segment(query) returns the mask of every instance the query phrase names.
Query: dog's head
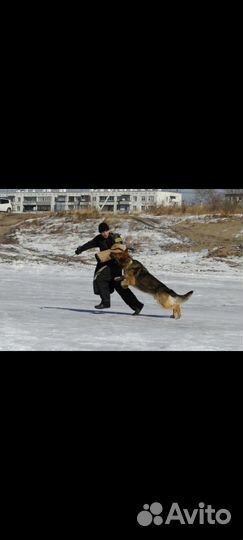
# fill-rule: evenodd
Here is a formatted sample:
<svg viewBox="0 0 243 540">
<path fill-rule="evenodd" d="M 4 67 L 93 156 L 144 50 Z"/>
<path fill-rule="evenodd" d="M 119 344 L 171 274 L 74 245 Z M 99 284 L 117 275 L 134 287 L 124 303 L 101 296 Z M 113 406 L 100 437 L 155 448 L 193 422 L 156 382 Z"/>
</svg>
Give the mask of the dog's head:
<svg viewBox="0 0 243 540">
<path fill-rule="evenodd" d="M 118 262 L 121 267 L 125 267 L 131 260 L 131 257 L 128 252 L 128 248 L 127 248 L 124 250 L 120 250 L 116 248 L 113 251 L 111 247 L 110 253 L 110 257 Z"/>
</svg>

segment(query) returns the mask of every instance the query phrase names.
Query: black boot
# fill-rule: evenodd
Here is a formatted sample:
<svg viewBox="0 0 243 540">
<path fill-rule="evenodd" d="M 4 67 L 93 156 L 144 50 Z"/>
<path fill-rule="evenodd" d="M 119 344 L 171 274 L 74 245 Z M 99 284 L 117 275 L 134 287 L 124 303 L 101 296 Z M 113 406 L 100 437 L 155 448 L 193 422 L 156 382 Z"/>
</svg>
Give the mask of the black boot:
<svg viewBox="0 0 243 540">
<path fill-rule="evenodd" d="M 110 308 L 110 304 L 101 302 L 99 305 L 94 306 L 96 310 L 97 309 L 105 309 Z"/>
<path fill-rule="evenodd" d="M 132 315 L 134 316 L 135 315 L 139 315 L 139 314 L 142 310 L 144 306 L 144 304 L 142 304 L 138 307 L 137 307 Z"/>
</svg>

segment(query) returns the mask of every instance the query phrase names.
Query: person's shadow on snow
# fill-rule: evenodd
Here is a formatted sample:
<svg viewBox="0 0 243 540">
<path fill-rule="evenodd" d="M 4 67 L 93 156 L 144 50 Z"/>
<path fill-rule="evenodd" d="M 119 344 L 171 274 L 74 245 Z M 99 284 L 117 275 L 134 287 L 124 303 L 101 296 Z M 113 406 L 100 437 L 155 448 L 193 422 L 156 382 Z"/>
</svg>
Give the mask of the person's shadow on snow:
<svg viewBox="0 0 243 540">
<path fill-rule="evenodd" d="M 113 311 L 100 311 L 93 309 L 94 310 L 88 309 L 69 308 L 67 307 L 47 306 L 42 306 L 44 307 L 40 307 L 40 309 L 48 309 L 59 310 L 63 310 L 81 313 L 88 313 L 98 315 L 116 315 L 129 316 L 129 315 L 133 316 L 133 313 L 128 313 Z M 168 315 L 162 315 L 142 314 L 137 315 L 139 316 L 134 316 L 134 318 L 148 317 L 155 318 L 172 318 Z"/>
</svg>

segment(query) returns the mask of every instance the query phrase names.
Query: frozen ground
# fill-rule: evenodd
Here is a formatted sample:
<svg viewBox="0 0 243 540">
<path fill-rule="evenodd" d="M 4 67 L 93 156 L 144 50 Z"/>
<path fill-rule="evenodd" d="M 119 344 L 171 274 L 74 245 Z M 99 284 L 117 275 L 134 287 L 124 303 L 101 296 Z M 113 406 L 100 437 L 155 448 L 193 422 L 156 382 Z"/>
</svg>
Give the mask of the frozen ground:
<svg viewBox="0 0 243 540">
<path fill-rule="evenodd" d="M 80 351 L 153 350 L 204 351 L 243 350 L 243 257 L 229 257 L 217 259 L 208 256 L 207 248 L 197 252 L 190 251 L 190 242 L 186 237 L 182 240 L 171 230 L 171 225 L 186 218 L 171 217 L 167 219 L 144 215 L 139 222 L 128 220 L 118 223 L 116 228 L 123 236 L 128 246 L 134 247 L 133 256 L 141 261 L 153 274 L 178 293 L 183 294 L 193 289 L 194 293 L 191 299 L 182 306 L 182 318 L 178 321 L 170 319 L 170 312 L 162 309 L 151 297 L 132 289 L 145 306 L 139 317 L 133 317 L 132 312 L 115 292 L 112 296 L 112 308 L 100 313 L 93 306 L 99 302 L 99 297 L 93 295 L 92 280 L 95 265 L 94 250 L 84 253 L 79 257 L 73 255 L 77 246 L 93 238 L 100 220 L 87 219 L 81 223 L 73 223 L 67 216 L 59 219 L 45 218 L 36 224 L 35 218 L 29 220 L 9 234 L 9 241 L 0 244 L 0 350 L 49 351 Z M 176 243 L 179 247 L 178 252 L 166 251 L 163 247 Z M 193 217 L 192 222 L 213 220 L 207 216 Z M 189 244 L 189 251 L 179 250 L 183 243 Z M 223 220 L 225 228 L 228 222 Z"/>
<path fill-rule="evenodd" d="M 98 312 L 93 308 L 98 298 L 92 293 L 92 279 L 93 267 L 71 267 L 58 265 L 26 264 L 0 264 L 0 350 L 5 351 L 17 350 L 32 351 L 42 350 L 59 351 L 63 350 L 72 351 L 114 351 L 127 350 L 164 351 L 183 350 L 191 351 L 243 350 L 243 294 L 242 279 L 239 274 L 232 275 L 233 271 L 196 274 L 188 272 L 182 274 L 158 271 L 155 275 L 179 293 L 184 293 L 191 289 L 195 291 L 191 299 L 182 306 L 182 318 L 177 321 L 169 318 L 170 313 L 160 308 L 151 297 L 133 289 L 137 295 L 145 304 L 144 310 L 139 317 L 133 317 L 130 310 L 115 292 L 112 296 L 112 308 L 103 312 Z"/>
</svg>

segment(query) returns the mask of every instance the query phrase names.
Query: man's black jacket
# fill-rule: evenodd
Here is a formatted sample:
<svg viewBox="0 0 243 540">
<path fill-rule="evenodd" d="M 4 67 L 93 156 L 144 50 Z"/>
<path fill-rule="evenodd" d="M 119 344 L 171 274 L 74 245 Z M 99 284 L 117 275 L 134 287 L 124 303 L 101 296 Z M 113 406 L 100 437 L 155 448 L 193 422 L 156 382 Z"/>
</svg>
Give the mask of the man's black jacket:
<svg viewBox="0 0 243 540">
<path fill-rule="evenodd" d="M 119 234 L 110 233 L 108 238 L 106 240 L 101 234 L 97 235 L 94 239 L 78 247 L 78 252 L 81 253 L 84 251 L 94 248 L 98 248 L 103 251 L 110 249 L 118 239 L 122 242 L 122 240 Z M 113 260 L 103 263 L 99 261 L 96 267 L 95 274 L 101 267 L 105 266 L 109 266 L 111 271 L 112 277 L 118 276 L 122 275 L 122 271 L 118 263 L 113 259 Z"/>
</svg>

